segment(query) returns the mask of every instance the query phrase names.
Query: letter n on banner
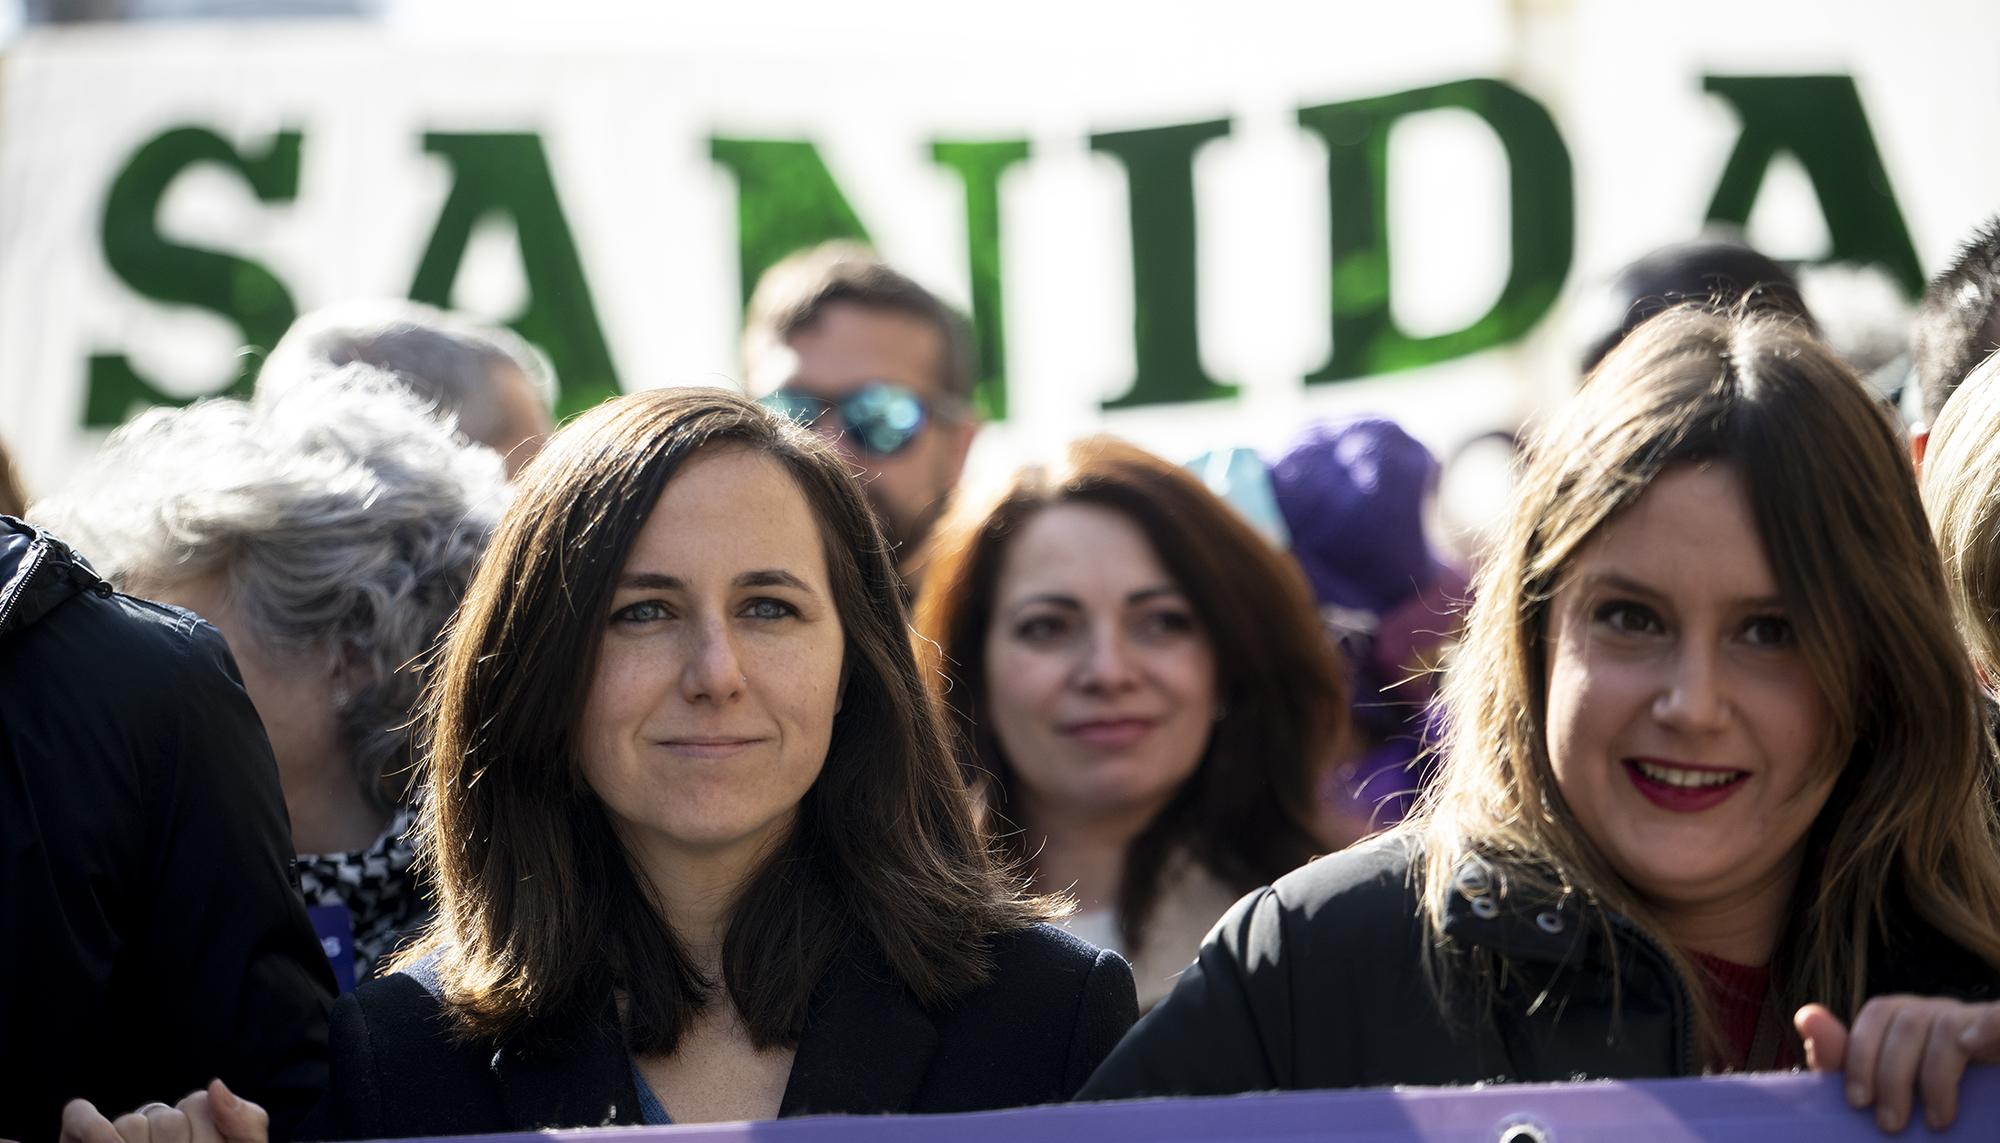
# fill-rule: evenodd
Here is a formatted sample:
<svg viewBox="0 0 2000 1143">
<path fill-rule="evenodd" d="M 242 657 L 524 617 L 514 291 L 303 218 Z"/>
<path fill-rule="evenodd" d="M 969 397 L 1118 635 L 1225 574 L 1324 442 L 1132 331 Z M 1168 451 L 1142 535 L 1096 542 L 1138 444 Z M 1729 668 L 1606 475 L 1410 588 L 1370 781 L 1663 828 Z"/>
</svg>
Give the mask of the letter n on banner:
<svg viewBox="0 0 2000 1143">
<path fill-rule="evenodd" d="M 1024 140 L 978 142 L 935 142 L 931 150 L 934 161 L 959 173 L 966 186 L 966 220 L 973 320 L 977 357 L 977 382 L 973 396 L 980 417 L 993 421 L 1006 419 L 1007 407 L 1000 225 L 999 181 L 1005 169 L 1029 157 L 1029 144 Z"/>
<path fill-rule="evenodd" d="M 1722 174 L 1706 216 L 1711 220 L 1745 226 L 1770 165 L 1780 151 L 1788 151 L 1800 161 L 1816 192 L 1831 241 L 1830 260 L 1880 263 L 1913 297 L 1925 288 L 1922 272 L 1852 78 L 1844 75 L 1821 76 L 1706 76 L 1704 88 L 1729 102 L 1742 120 L 1742 132 Z"/>
<path fill-rule="evenodd" d="M 282 283 L 267 269 L 238 256 L 174 243 L 160 234 L 157 215 L 167 192 L 185 170 L 202 163 L 215 163 L 241 176 L 262 203 L 290 202 L 297 196 L 302 136 L 294 131 L 279 132 L 263 152 L 246 154 L 215 132 L 194 126 L 167 130 L 142 146 L 115 178 L 106 201 L 101 230 L 104 256 L 112 271 L 138 294 L 162 303 L 192 306 L 220 315 L 238 326 L 246 344 L 262 352 L 275 344 L 295 317 L 295 305 Z M 126 356 L 94 354 L 87 363 L 85 425 L 114 426 L 144 404 L 184 404 L 138 374 Z M 217 391 L 240 396 L 248 394 L 262 353 L 244 354 L 240 367 Z"/>
<path fill-rule="evenodd" d="M 1521 337 L 1552 308 L 1572 262 L 1574 246 L 1574 188 L 1569 154 L 1546 108 L 1518 89 L 1493 79 L 1473 79 L 1369 99 L 1300 109 L 1298 122 L 1321 137 L 1328 146 L 1332 276 L 1331 311 L 1332 354 L 1327 364 L 1307 377 L 1308 382 L 1332 382 L 1430 365 L 1498 346 Z M 1388 160 L 1391 129 L 1404 116 L 1444 108 L 1467 110 L 1485 121 L 1501 141 L 1509 163 L 1511 266 L 1501 293 L 1488 312 L 1461 330 L 1414 338 L 1396 327 L 1390 309 L 1392 263 L 1388 222 Z"/>
<path fill-rule="evenodd" d="M 718 137 L 710 139 L 711 156 L 734 175 L 738 188 L 738 246 L 741 296 L 746 305 L 758 279 L 773 265 L 800 249 L 841 238 L 870 245 L 869 236 L 815 148 L 810 142 L 735 139 Z"/>
<path fill-rule="evenodd" d="M 560 388 L 556 411 L 559 417 L 582 411 L 621 391 L 541 140 L 534 134 L 428 134 L 424 136 L 425 149 L 446 159 L 455 178 L 410 290 L 411 299 L 451 309 L 453 289 L 475 225 L 493 213 L 507 216 L 515 224 L 530 300 L 527 310 L 506 324 L 550 356 Z"/>
</svg>

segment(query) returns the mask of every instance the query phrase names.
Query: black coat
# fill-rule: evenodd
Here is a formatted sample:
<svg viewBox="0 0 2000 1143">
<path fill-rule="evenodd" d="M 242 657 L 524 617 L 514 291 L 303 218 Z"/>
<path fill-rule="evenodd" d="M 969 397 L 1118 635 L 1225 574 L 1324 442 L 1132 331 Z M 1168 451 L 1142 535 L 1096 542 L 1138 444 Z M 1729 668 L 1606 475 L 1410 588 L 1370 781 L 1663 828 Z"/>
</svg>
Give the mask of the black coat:
<svg viewBox="0 0 2000 1143">
<path fill-rule="evenodd" d="M 292 882 L 292 844 L 271 750 L 220 634 L 188 613 L 115 594 L 61 543 L 9 517 L 0 517 L 0 1138 L 53 1140 L 62 1103 L 83 1096 L 113 1117 L 152 1099 L 171 1102 L 217 1076 L 268 1109 L 281 1133 L 300 1119 L 325 1083 L 325 1022 L 333 980 Z"/>
<path fill-rule="evenodd" d="M 827 1113 L 959 1112 L 1056 1102 L 1071 1098 L 1137 1016 L 1133 980 L 1124 961 L 1044 924 L 996 939 L 992 980 L 944 1009 L 928 1010 L 874 958 L 850 957 L 837 963 L 815 995 L 779 1111 L 781 1117 Z M 364 984 L 335 1007 L 332 1023 L 332 1089 L 306 1130 L 308 1137 L 339 1139 L 465 1134 L 639 1123 L 636 1089 L 610 996 L 526 1037 L 500 1043 L 456 1041 L 445 1022 L 436 979 L 426 964 Z"/>
<path fill-rule="evenodd" d="M 1495 892 L 1493 871 L 1478 863 L 1463 867 L 1446 916 L 1444 956 L 1485 948 L 1505 960 L 1508 978 L 1483 1002 L 1459 988 L 1442 1000 L 1424 971 L 1423 950 L 1430 937 L 1410 875 L 1416 843 L 1392 835 L 1319 860 L 1246 897 L 1225 915 L 1171 995 L 1145 1017 L 1085 1086 L 1081 1099 L 1398 1085 L 1455 1085 L 1486 1081 L 1554 1082 L 1582 1078 L 1661 1078 L 1699 1073 L 1688 991 L 1661 949 L 1624 919 L 1595 912 L 1580 904 Z M 1890 946 L 1871 952 L 1870 996 L 1899 991 L 1987 1000 L 2000 993 L 2000 974 L 1921 926 L 1909 925 Z"/>
</svg>

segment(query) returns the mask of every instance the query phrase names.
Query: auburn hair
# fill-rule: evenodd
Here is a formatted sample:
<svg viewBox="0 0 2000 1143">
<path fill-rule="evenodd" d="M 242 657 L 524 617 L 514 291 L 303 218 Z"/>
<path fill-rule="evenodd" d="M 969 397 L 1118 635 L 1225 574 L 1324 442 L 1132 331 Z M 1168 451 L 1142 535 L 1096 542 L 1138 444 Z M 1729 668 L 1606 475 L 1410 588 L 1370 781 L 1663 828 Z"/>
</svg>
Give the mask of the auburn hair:
<svg viewBox="0 0 2000 1143">
<path fill-rule="evenodd" d="M 1196 772 L 1129 847 L 1117 904 L 1128 947 L 1138 948 L 1160 888 L 1160 872 L 1178 850 L 1239 891 L 1248 891 L 1302 864 L 1324 847 L 1312 830 L 1316 777 L 1345 746 L 1349 723 L 1346 679 L 1300 569 L 1191 474 L 1143 450 L 1108 437 L 1092 437 L 1071 445 L 1060 464 L 1020 468 L 994 498 L 954 506 L 929 539 L 915 624 L 926 642 L 930 678 L 958 731 L 962 762 L 1015 857 L 1028 861 L 1026 836 L 1008 816 L 1017 799 L 1017 774 L 992 728 L 984 663 L 1005 559 L 1011 543 L 1037 514 L 1061 504 L 1089 505 L 1116 512 L 1138 526 L 1192 609 L 1214 652 L 1220 714 Z"/>
</svg>

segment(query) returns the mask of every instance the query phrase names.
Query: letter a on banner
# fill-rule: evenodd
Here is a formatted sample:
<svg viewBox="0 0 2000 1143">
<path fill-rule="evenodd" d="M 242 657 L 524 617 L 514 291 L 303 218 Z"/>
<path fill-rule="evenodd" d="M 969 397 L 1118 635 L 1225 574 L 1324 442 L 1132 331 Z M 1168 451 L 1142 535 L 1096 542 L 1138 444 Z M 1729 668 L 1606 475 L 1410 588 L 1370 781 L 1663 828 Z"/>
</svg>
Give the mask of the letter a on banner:
<svg viewBox="0 0 2000 1143">
<path fill-rule="evenodd" d="M 158 302 L 196 307 L 222 316 L 240 328 L 244 343 L 261 351 L 272 347 L 295 317 L 295 305 L 282 283 L 266 268 L 234 255 L 173 243 L 158 232 L 158 211 L 169 189 L 186 170 L 201 163 L 215 163 L 241 176 L 262 203 L 292 202 L 298 190 L 302 136 L 296 132 L 279 132 L 263 152 L 246 154 L 218 134 L 202 128 L 184 127 L 166 131 L 141 147 L 114 180 L 106 202 L 102 224 L 103 253 L 112 271 L 136 292 Z M 139 375 L 124 355 L 93 355 L 88 361 L 85 420 L 88 426 L 114 426 L 144 404 L 185 404 Z M 239 369 L 215 390 L 242 397 L 249 392 L 262 353 L 244 355 Z"/>
<path fill-rule="evenodd" d="M 410 290 L 411 299 L 451 309 L 453 288 L 475 225 L 490 214 L 507 215 L 515 224 L 530 300 L 527 310 L 506 324 L 550 356 L 560 388 L 556 411 L 559 418 L 588 408 L 621 391 L 579 258 L 564 216 L 541 139 L 535 134 L 431 134 L 425 136 L 425 150 L 446 158 L 455 179 Z"/>
<path fill-rule="evenodd" d="M 1300 109 L 1298 122 L 1324 139 L 1329 151 L 1332 291 L 1331 324 L 1333 350 L 1327 364 L 1307 377 L 1308 382 L 1332 382 L 1430 365 L 1502 345 L 1522 336 L 1553 307 L 1573 259 L 1574 229 L 1572 162 L 1547 109 L 1518 89 L 1492 79 L 1474 79 L 1363 100 Z M 1468 110 L 1486 122 L 1502 143 L 1509 163 L 1511 266 L 1505 285 L 1490 311 L 1461 330 L 1434 336 L 1412 337 L 1396 326 L 1390 308 L 1392 264 L 1388 220 L 1389 139 L 1394 123 L 1407 115 L 1444 108 Z"/>
<path fill-rule="evenodd" d="M 1851 76 L 1706 77 L 1705 88 L 1730 102 L 1744 124 L 1706 215 L 1711 220 L 1745 226 L 1771 163 L 1780 151 L 1788 151 L 1800 161 L 1816 192 L 1832 244 L 1828 260 L 1879 263 L 1913 296 L 1924 290 L 1924 278 Z"/>
</svg>

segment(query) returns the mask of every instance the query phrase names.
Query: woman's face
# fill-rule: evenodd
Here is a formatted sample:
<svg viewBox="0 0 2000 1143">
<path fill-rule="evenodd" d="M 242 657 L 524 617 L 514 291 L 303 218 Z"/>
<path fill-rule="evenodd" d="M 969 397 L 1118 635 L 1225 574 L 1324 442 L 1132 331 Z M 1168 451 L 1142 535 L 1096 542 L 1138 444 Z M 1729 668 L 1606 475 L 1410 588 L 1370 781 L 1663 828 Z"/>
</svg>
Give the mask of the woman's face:
<svg viewBox="0 0 2000 1143">
<path fill-rule="evenodd" d="M 1068 503 L 1045 509 L 1018 532 L 1003 558 L 984 654 L 990 726 L 1014 771 L 1032 823 L 1044 829 L 1062 819 L 1148 821 L 1197 769 L 1218 712 L 1212 645 L 1188 602 L 1135 522 L 1110 509 Z"/>
<path fill-rule="evenodd" d="M 1551 604 L 1546 735 L 1557 786 L 1594 846 L 1641 897 L 1667 910 L 1711 909 L 1746 900 L 1782 900 L 1792 883 L 1805 837 L 1838 775 L 1822 761 L 1828 713 L 1773 575 L 1745 491 L 1732 466 L 1670 467 L 1629 510 L 1609 523 L 1581 550 Z"/>
<path fill-rule="evenodd" d="M 134 594 L 185 608 L 207 620 L 223 635 L 272 746 L 283 785 L 295 788 L 310 781 L 324 766 L 346 766 L 346 754 L 337 725 L 335 695 L 339 682 L 332 667 L 310 655 L 285 655 L 266 647 L 233 599 L 225 572 L 220 571 L 165 586 L 130 585 Z"/>
<path fill-rule="evenodd" d="M 629 850 L 652 860 L 752 858 L 783 833 L 824 764 L 841 690 L 844 642 L 817 525 L 805 498 L 779 461 L 747 448 L 723 446 L 696 453 L 668 482 L 627 556 L 608 609 L 580 731 L 582 772 Z"/>
</svg>

